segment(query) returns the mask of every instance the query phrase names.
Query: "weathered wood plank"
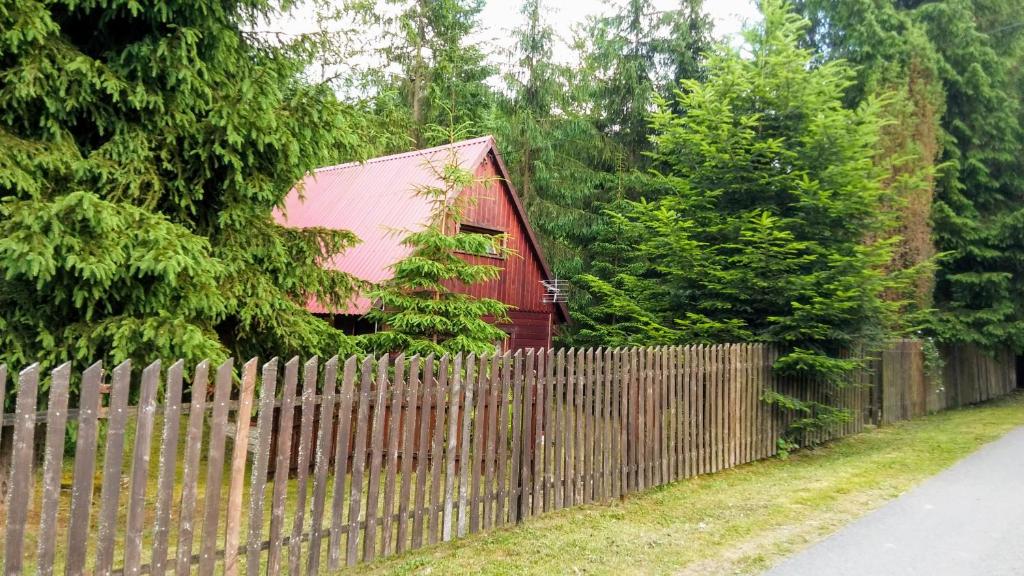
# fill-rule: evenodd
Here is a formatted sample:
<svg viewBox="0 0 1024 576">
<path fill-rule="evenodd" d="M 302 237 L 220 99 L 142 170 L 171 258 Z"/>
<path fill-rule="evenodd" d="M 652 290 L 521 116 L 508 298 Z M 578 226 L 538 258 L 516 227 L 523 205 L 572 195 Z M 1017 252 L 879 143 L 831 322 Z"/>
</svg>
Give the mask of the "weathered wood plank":
<svg viewBox="0 0 1024 576">
<path fill-rule="evenodd" d="M 397 474 L 399 465 L 401 411 L 405 393 L 405 359 L 403 355 L 399 355 L 394 362 L 394 382 L 391 390 L 392 398 L 389 412 L 388 425 L 388 445 L 386 453 L 387 462 L 386 467 L 386 475 L 381 526 L 381 555 L 388 556 L 393 552 L 392 539 L 392 518 L 394 511 Z"/>
<path fill-rule="evenodd" d="M 383 436 L 385 420 L 388 388 L 388 372 L 389 366 L 388 355 L 379 357 L 376 367 L 376 384 L 374 410 L 371 430 L 369 472 L 363 540 L 363 561 L 372 562 L 376 557 L 377 531 L 379 499 L 383 453 Z M 442 361 L 442 372 L 446 362 Z"/>
<path fill-rule="evenodd" d="M 448 383 L 450 358 L 446 356 L 440 360 L 439 377 L 434 386 L 434 407 L 435 419 L 430 456 L 431 471 L 430 500 L 429 516 L 427 520 L 428 534 L 428 542 L 433 545 L 439 541 L 439 517 L 442 511 L 441 493 L 442 487 L 442 481 L 441 474 L 444 468 L 443 453 L 443 448 L 445 428 L 446 394 Z"/>
<path fill-rule="evenodd" d="M 324 534 L 323 518 L 325 510 L 328 487 L 328 473 L 330 465 L 330 444 L 332 436 L 335 408 L 337 397 L 337 376 L 338 356 L 333 356 L 325 365 L 322 392 L 322 403 L 320 407 L 314 467 L 314 481 L 309 550 L 305 572 L 310 575 L 320 574 L 320 561 L 322 553 L 322 541 Z"/>
<path fill-rule="evenodd" d="M 545 456 L 544 441 L 551 418 L 548 400 L 548 390 L 550 386 L 547 376 L 547 362 L 548 352 L 542 347 L 537 354 L 537 369 L 534 375 L 534 383 L 532 387 L 534 398 L 534 414 L 532 418 L 534 422 L 534 446 L 531 457 L 534 462 L 534 480 L 531 481 L 532 507 L 530 515 L 537 516 L 544 511 L 547 488 L 545 477 Z"/>
<path fill-rule="evenodd" d="M 638 491 L 639 451 L 639 419 L 641 412 L 638 407 L 639 394 L 638 390 L 639 374 L 639 354 L 637 348 L 631 348 L 626 351 L 628 356 L 626 365 L 625 380 L 624 384 L 626 388 L 624 412 L 626 433 L 625 441 L 627 456 L 626 472 L 627 470 L 627 481 L 624 491 L 624 495 Z"/>
<path fill-rule="evenodd" d="M 557 352 L 555 367 L 555 386 L 553 392 L 553 403 L 548 403 L 553 408 L 551 434 L 551 439 L 548 446 L 552 463 L 552 479 L 546 489 L 553 494 L 551 507 L 546 506 L 545 510 L 562 508 L 564 504 L 564 492 L 565 474 L 563 468 L 566 453 L 565 448 L 566 441 L 565 436 L 565 350 L 560 348 Z"/>
<path fill-rule="evenodd" d="M 124 540 L 124 574 L 134 576 L 139 574 L 142 562 L 142 548 L 144 532 L 145 496 L 149 470 L 151 442 L 155 418 L 157 395 L 161 368 L 160 362 L 156 361 L 145 368 L 143 372 L 137 410 L 135 438 L 130 475 L 130 482 L 126 529 Z M 55 450 L 63 451 L 63 425 L 60 432 L 59 444 L 55 444 Z M 59 483 L 55 490 L 59 491 Z M 51 536 L 45 538 L 52 541 Z M 66 408 L 66 397 L 64 401 Z"/>
<path fill-rule="evenodd" d="M 23 572 L 25 530 L 28 520 L 28 514 L 33 488 L 33 466 L 35 417 L 40 368 L 38 363 L 34 363 L 19 374 L 15 412 L 16 417 L 13 431 L 11 469 L 9 477 L 10 486 L 19 488 L 9 491 L 7 507 L 5 543 L 5 557 L 4 571 L 6 575 L 19 575 Z"/>
<path fill-rule="evenodd" d="M 612 365 L 611 375 L 612 379 L 611 398 L 612 402 L 611 411 L 611 436 L 612 485 L 611 498 L 620 498 L 624 492 L 625 478 L 625 437 L 622 413 L 625 404 L 623 400 L 625 359 L 621 348 L 617 348 L 612 351 Z"/>
<path fill-rule="evenodd" d="M 338 418 L 339 423 L 335 439 L 335 452 L 334 456 L 335 468 L 331 517 L 331 525 L 328 549 L 328 566 L 330 571 L 337 571 L 341 564 L 341 536 L 348 533 L 348 525 L 343 522 L 346 488 L 345 484 L 348 474 L 348 470 L 353 401 L 355 397 L 355 384 L 357 360 L 354 356 L 347 359 L 344 365 L 341 389 L 338 400 L 339 407 Z M 414 369 L 419 360 L 414 359 Z"/>
<path fill-rule="evenodd" d="M 313 356 L 307 360 L 303 368 L 303 386 L 301 396 L 301 409 L 300 432 L 297 459 L 297 472 L 295 482 L 295 499 L 291 537 L 289 541 L 289 570 L 292 575 L 298 573 L 301 565 L 302 536 L 305 531 L 305 514 L 307 506 L 308 488 L 308 481 L 312 448 L 313 420 L 315 408 L 315 400 L 318 377 L 319 358 Z"/>
<path fill-rule="evenodd" d="M 257 358 L 252 358 L 243 366 L 241 384 L 236 415 L 236 427 L 233 440 L 225 534 L 224 565 L 225 576 L 236 576 L 240 571 L 240 561 L 239 551 L 241 536 L 241 526 L 243 506 L 243 497 L 250 428 L 258 362 Z"/>
<path fill-rule="evenodd" d="M 485 421 L 486 430 L 485 435 L 486 444 L 485 463 L 484 469 L 485 473 L 482 495 L 483 499 L 483 515 L 481 525 L 483 529 L 490 528 L 494 523 L 495 467 L 498 419 L 497 411 L 499 390 L 500 392 L 499 356 L 495 355 L 491 359 L 491 364 L 488 376 L 489 381 L 487 407 Z"/>
<path fill-rule="evenodd" d="M 509 407 L 510 395 L 512 360 L 510 352 L 506 352 L 500 362 L 501 369 L 496 418 L 497 433 L 496 438 L 497 443 L 496 458 L 496 479 L 495 526 L 503 526 L 507 521 L 508 475 L 508 461 L 509 423 L 510 411 Z"/>
<path fill-rule="evenodd" d="M 106 449 L 104 456 L 102 483 L 95 574 L 109 574 L 113 567 L 117 527 L 117 515 L 120 497 L 120 480 L 122 468 L 131 374 L 131 361 L 125 361 L 114 369 L 109 404 L 109 412 Z"/>
<path fill-rule="evenodd" d="M 516 363 L 516 383 L 519 387 L 520 417 L 519 422 L 519 479 L 518 483 L 520 491 L 517 522 L 521 522 L 528 518 L 534 510 L 534 434 L 534 406 L 537 402 L 534 387 L 537 383 L 537 351 L 533 347 L 526 350 L 525 360 L 517 356 Z M 511 461 L 516 461 L 514 453 Z M 511 452 L 515 452 L 515 445 Z M 520 367 L 522 361 L 526 362 Z"/>
<path fill-rule="evenodd" d="M 475 475 L 475 468 L 472 464 L 471 437 L 473 421 L 472 416 L 475 410 L 474 402 L 476 389 L 475 371 L 477 359 L 475 354 L 471 353 L 467 357 L 465 363 L 465 374 L 463 378 L 464 402 L 462 410 L 462 424 L 460 445 L 459 496 L 457 533 L 459 537 L 465 536 L 469 529 L 469 513 L 471 480 L 470 475 L 472 470 Z"/>
<path fill-rule="evenodd" d="M 594 349 L 588 349 L 584 354 L 584 370 L 580 376 L 583 383 L 580 396 L 582 408 L 581 412 L 582 446 L 582 486 L 581 503 L 590 503 L 593 498 L 594 475 L 593 456 L 594 425 L 593 418 L 594 393 L 596 386 L 594 375 Z"/>
<path fill-rule="evenodd" d="M 219 525 L 221 487 L 225 460 L 224 456 L 228 411 L 233 373 L 233 360 L 229 359 L 218 367 L 216 376 L 207 459 L 207 470 L 204 500 L 204 519 L 200 547 L 199 575 L 204 576 L 212 575 L 215 567 Z"/>
<path fill-rule="evenodd" d="M 487 357 L 482 355 L 478 360 L 478 366 L 476 382 L 471 384 L 476 388 L 476 395 L 477 401 L 473 416 L 472 481 L 470 497 L 470 507 L 469 530 L 472 534 L 480 529 L 481 491 L 481 484 L 483 480 L 484 452 L 484 433 L 486 413 L 486 406 L 489 398 L 487 383 Z"/>
<path fill-rule="evenodd" d="M 209 362 L 203 361 L 196 367 L 191 388 L 191 399 L 189 409 L 189 420 L 186 438 L 181 496 L 176 561 L 176 573 L 180 576 L 187 576 L 191 571 L 191 561 L 194 536 L 194 526 L 204 419 L 205 415 L 206 396 L 209 382 Z"/>
<path fill-rule="evenodd" d="M 606 485 L 607 477 L 606 447 L 607 423 L 607 393 L 606 389 L 607 381 L 605 374 L 606 358 L 606 350 L 599 348 L 595 353 L 594 383 L 595 391 L 593 426 L 594 430 L 593 455 L 594 469 L 594 486 L 592 498 L 597 501 L 603 502 L 606 498 L 607 489 Z"/>
<path fill-rule="evenodd" d="M 433 408 L 434 390 L 436 383 L 433 373 L 434 355 L 429 355 L 423 364 L 422 381 L 422 389 L 419 422 L 419 436 L 416 459 L 417 467 L 417 487 L 415 501 L 412 537 L 412 548 L 420 548 L 423 542 L 425 508 L 427 504 L 426 498 L 430 436 L 431 412 Z"/>
<path fill-rule="evenodd" d="M 350 486 L 348 534 L 346 544 L 346 564 L 353 567 L 358 561 L 358 541 L 365 468 L 367 460 L 367 448 L 368 422 L 372 383 L 372 374 L 375 360 L 371 357 L 366 357 L 362 363 L 360 371 L 361 380 L 359 394 L 359 402 L 357 411 L 355 443 L 352 459 L 352 477 Z"/>
<path fill-rule="evenodd" d="M 399 500 L 399 517 L 396 535 L 396 553 L 402 553 L 407 549 L 408 541 L 408 521 L 414 476 L 412 472 L 413 464 L 416 459 L 416 421 L 419 402 L 420 372 L 420 356 L 413 356 L 410 360 L 406 406 L 403 435 L 402 452 L 402 482 Z"/>
<path fill-rule="evenodd" d="M 256 428 L 256 452 L 251 472 L 248 537 L 247 542 L 247 576 L 255 576 L 259 573 L 261 561 L 261 548 L 263 529 L 264 501 L 272 433 L 272 425 L 277 386 L 277 374 L 278 358 L 273 358 L 262 366 L 260 397 Z"/>
<path fill-rule="evenodd" d="M 152 556 L 150 566 L 150 573 L 155 576 L 163 576 L 166 570 L 171 514 L 180 430 L 181 400 L 183 373 L 183 361 L 179 360 L 170 367 L 167 373 L 164 398 L 163 421 L 159 462 Z"/>
<path fill-rule="evenodd" d="M 57 511 L 60 498 L 60 486 L 63 458 L 68 406 L 70 374 L 70 363 L 64 363 L 52 372 L 50 388 L 48 392 L 48 400 L 43 470 L 42 475 L 42 507 L 40 513 L 36 572 L 48 576 L 52 574 L 56 548 Z M 4 385 L 0 382 L 0 403 L 3 402 Z"/>
<path fill-rule="evenodd" d="M 447 379 L 449 388 L 446 403 L 448 409 L 447 432 L 447 440 L 444 452 L 445 464 L 445 473 L 442 522 L 442 541 L 448 541 L 452 539 L 455 526 L 455 508 L 457 497 L 455 481 L 457 474 L 458 444 L 461 400 L 463 371 L 463 359 L 461 353 L 455 356 L 452 366 L 452 370 Z"/>
<path fill-rule="evenodd" d="M 576 502 L 576 432 L 577 410 L 576 391 L 577 387 L 576 364 L 577 354 L 575 348 L 570 348 L 567 355 L 565 382 L 566 397 L 565 395 L 564 426 L 563 436 L 564 440 L 564 462 L 563 503 L 565 507 L 572 507 Z"/>
<path fill-rule="evenodd" d="M 271 575 L 278 574 L 281 570 L 281 552 L 283 541 L 285 507 L 289 472 L 291 466 L 292 434 L 294 423 L 294 405 L 296 398 L 299 359 L 296 357 L 289 360 L 285 366 L 284 384 L 277 427 L 278 432 L 271 504 L 271 518 L 269 527 L 267 573 Z"/>
</svg>

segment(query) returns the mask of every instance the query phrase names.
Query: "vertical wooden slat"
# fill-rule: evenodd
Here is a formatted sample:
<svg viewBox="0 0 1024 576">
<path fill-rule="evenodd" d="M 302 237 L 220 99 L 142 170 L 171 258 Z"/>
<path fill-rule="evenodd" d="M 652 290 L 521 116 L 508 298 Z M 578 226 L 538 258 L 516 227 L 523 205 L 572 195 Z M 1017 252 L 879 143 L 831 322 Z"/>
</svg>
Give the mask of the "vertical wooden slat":
<svg viewBox="0 0 1024 576">
<path fill-rule="evenodd" d="M 367 457 L 368 418 L 374 358 L 366 357 L 362 363 L 360 371 L 361 380 L 359 394 L 359 402 L 357 411 L 355 443 L 352 458 L 352 477 L 350 487 L 348 533 L 346 544 L 346 564 L 351 567 L 358 562 L 358 541 L 365 468 Z"/>
<path fill-rule="evenodd" d="M 571 507 L 575 504 L 576 478 L 575 452 L 576 446 L 576 413 L 577 409 L 576 394 L 576 350 L 572 348 L 568 350 L 565 381 L 566 388 L 564 418 L 564 430 L 562 436 L 564 440 L 564 466 L 563 503 L 565 507 Z"/>
<path fill-rule="evenodd" d="M 131 373 L 131 361 L 125 361 L 114 369 L 109 406 L 109 413 L 106 448 L 104 457 L 96 561 L 95 574 L 109 574 L 113 567 L 117 527 L 117 514 L 119 507 L 120 491 L 120 482 L 122 467 Z"/>
<path fill-rule="evenodd" d="M 483 480 L 484 452 L 484 434 L 486 411 L 486 406 L 488 401 L 487 374 L 487 357 L 482 355 L 479 359 L 476 382 L 469 382 L 466 386 L 475 386 L 477 402 L 473 415 L 472 481 L 470 499 L 469 532 L 475 532 L 480 529 L 481 489 L 481 484 Z"/>
<path fill-rule="evenodd" d="M 328 566 L 330 571 L 337 571 L 341 564 L 341 535 L 347 532 L 347 525 L 344 521 L 345 486 L 348 470 L 353 400 L 355 395 L 355 383 L 357 358 L 353 356 L 345 360 L 341 389 L 338 400 L 339 405 L 337 434 L 335 438 L 335 471 L 331 517 L 331 526 L 328 550 Z M 414 358 L 414 370 L 417 366 L 418 359 Z"/>
<path fill-rule="evenodd" d="M 511 418 L 511 451 L 509 469 L 509 523 L 518 523 L 521 508 L 520 504 L 525 501 L 522 481 L 523 471 L 528 469 L 529 465 L 521 460 L 522 436 L 522 419 L 524 410 L 523 401 L 523 388 L 525 376 L 523 372 L 523 358 L 522 351 L 518 350 L 515 355 L 512 379 Z M 532 368 L 528 362 L 526 370 L 530 372 Z M 532 360 L 532 355 L 527 355 L 527 361 Z"/>
<path fill-rule="evenodd" d="M 431 467 L 430 504 L 428 522 L 428 543 L 435 544 L 439 539 L 439 517 L 442 511 L 441 493 L 442 485 L 441 473 L 444 467 L 443 456 L 443 445 L 445 429 L 446 393 L 448 386 L 448 373 L 450 358 L 446 355 L 440 362 L 439 378 L 434 386 L 434 409 L 436 420 L 434 425 L 430 459 Z"/>
<path fill-rule="evenodd" d="M 285 375 L 277 427 L 277 443 L 271 503 L 271 515 L 268 540 L 268 550 L 267 573 L 273 576 L 281 572 L 281 550 L 283 542 L 284 519 L 288 479 L 291 463 L 292 440 L 294 421 L 294 406 L 298 376 L 298 358 L 294 357 L 285 364 Z"/>
<path fill-rule="evenodd" d="M 394 360 L 394 381 L 391 393 L 392 397 L 388 420 L 388 445 L 386 453 L 387 460 L 383 512 L 381 523 L 381 554 L 388 557 L 392 552 L 392 518 L 394 511 L 396 483 L 399 461 L 399 449 L 401 414 L 405 391 L 405 357 L 401 355 Z M 310 570 L 309 574 L 317 574 Z"/>
<path fill-rule="evenodd" d="M 367 562 L 373 561 L 376 556 L 377 530 L 379 497 L 383 452 L 383 437 L 388 387 L 388 355 L 379 357 L 377 364 L 376 392 L 371 432 L 369 467 L 370 471 L 368 484 L 364 533 L 363 538 L 363 559 Z M 442 372 L 447 364 L 442 360 Z"/>
<path fill-rule="evenodd" d="M 592 412 L 596 383 L 594 377 L 594 349 L 588 349 L 584 356 L 585 370 L 580 374 L 583 382 L 581 398 L 582 412 L 582 468 L 582 492 L 581 503 L 587 503 L 592 501 L 592 491 L 594 482 L 593 473 L 593 427 Z"/>
<path fill-rule="evenodd" d="M 711 446 L 712 416 L 711 357 L 711 346 L 701 345 L 698 350 L 698 361 L 697 374 L 698 380 L 697 387 L 699 412 L 698 417 L 698 429 L 700 445 L 700 464 L 698 474 L 704 474 L 711 472 L 711 462 L 713 458 L 713 451 Z"/>
<path fill-rule="evenodd" d="M 527 350 L 525 357 L 525 364 L 521 372 L 522 381 L 517 378 L 518 394 L 520 404 L 519 433 L 519 478 L 518 483 L 520 492 L 517 522 L 521 522 L 532 515 L 534 504 L 533 478 L 537 470 L 533 455 L 534 443 L 533 439 L 534 421 L 534 407 L 539 400 L 535 390 L 539 378 L 537 350 L 532 348 Z M 517 461 L 513 455 L 513 461 Z"/>
<path fill-rule="evenodd" d="M 626 484 L 622 493 L 627 494 L 637 491 L 638 486 L 637 480 L 638 462 L 638 424 L 640 411 L 637 407 L 638 395 L 638 352 L 636 348 L 631 348 L 626 350 L 627 356 L 624 386 L 625 387 L 624 398 L 625 402 L 623 411 L 627 460 L 626 465 Z"/>
<path fill-rule="evenodd" d="M 448 376 L 449 391 L 446 403 L 448 410 L 448 416 L 447 441 L 444 453 L 445 459 L 445 473 L 442 526 L 442 541 L 448 541 L 452 539 L 455 526 L 455 505 L 457 497 L 455 481 L 457 474 L 458 446 L 461 398 L 462 390 L 463 362 L 462 353 L 455 355 L 452 371 Z"/>
<path fill-rule="evenodd" d="M 336 399 L 337 401 L 337 373 L 338 357 L 334 356 L 325 364 L 322 394 L 322 402 L 320 407 L 317 440 L 315 452 L 313 498 L 309 550 L 306 573 L 311 575 L 320 574 L 320 560 L 322 553 L 322 539 L 324 535 L 323 518 L 325 509 L 328 484 L 328 473 L 330 465 L 330 454 Z"/>
<path fill-rule="evenodd" d="M 216 377 L 207 460 L 207 471 L 204 501 L 204 520 L 201 538 L 199 572 L 201 576 L 212 575 L 215 567 L 220 513 L 220 504 L 221 486 L 224 469 L 224 457 L 228 410 L 233 372 L 233 362 L 230 358 L 218 367 Z"/>
<path fill-rule="evenodd" d="M 548 494 L 546 477 L 550 476 L 549 460 L 545 448 L 545 439 L 550 436 L 551 390 L 553 384 L 549 375 L 552 370 L 551 365 L 551 349 L 540 349 L 537 355 L 536 381 L 534 385 L 534 412 L 532 417 L 534 421 L 534 431 L 532 455 L 534 466 L 532 491 L 533 495 L 533 505 L 532 514 L 537 515 L 543 512 L 548 505 Z"/>
<path fill-rule="evenodd" d="M 497 409 L 500 386 L 499 366 L 500 356 L 494 355 L 491 360 L 488 389 L 489 390 L 485 422 L 486 434 L 485 474 L 482 495 L 484 499 L 483 504 L 483 515 L 482 528 L 486 529 L 493 526 L 495 465 L 498 421 Z"/>
<path fill-rule="evenodd" d="M 209 362 L 204 360 L 196 367 L 191 388 L 191 400 L 189 408 L 189 421 L 186 437 L 181 495 L 176 560 L 176 573 L 180 576 L 186 576 L 191 572 L 192 551 L 194 536 L 194 527 L 204 418 L 209 376 Z"/>
<path fill-rule="evenodd" d="M 654 352 L 655 358 L 653 416 L 653 434 L 654 440 L 653 447 L 652 485 L 657 486 L 664 483 L 664 464 L 665 460 L 664 431 L 665 398 L 663 385 L 664 381 L 666 351 L 665 347 L 658 347 Z"/>
<path fill-rule="evenodd" d="M 510 352 L 506 352 L 501 360 L 501 381 L 498 393 L 499 401 L 497 405 L 496 422 L 497 429 L 496 439 L 497 443 L 496 458 L 496 481 L 497 479 L 495 510 L 495 526 L 503 526 L 507 521 L 507 511 L 508 462 L 509 422 L 510 412 L 509 408 L 510 394 L 512 361 Z"/>
<path fill-rule="evenodd" d="M 133 576 L 139 574 L 142 561 L 142 549 L 144 530 L 145 496 L 149 470 L 151 442 L 156 410 L 157 393 L 160 373 L 160 361 L 155 361 L 143 371 L 137 411 L 136 430 L 131 469 L 126 531 L 124 539 L 124 574 Z M 62 428 L 59 451 L 63 449 L 63 430 Z"/>
<path fill-rule="evenodd" d="M 303 386 L 301 396 L 301 410 L 300 433 L 297 457 L 297 473 L 295 483 L 295 500 L 291 536 L 289 543 L 289 570 L 292 575 L 298 573 L 301 563 L 302 536 L 304 532 L 306 504 L 308 493 L 308 480 L 310 465 L 310 455 L 312 451 L 312 434 L 319 361 L 318 357 L 314 356 L 307 360 L 303 368 Z"/>
<path fill-rule="evenodd" d="M 231 460 L 226 524 L 225 531 L 224 572 L 226 576 L 236 576 L 240 571 L 240 557 L 238 553 L 241 539 L 241 525 L 243 506 L 243 496 L 253 401 L 258 363 L 257 358 L 252 358 L 243 366 L 241 384 L 236 415 L 236 423 Z"/>
<path fill-rule="evenodd" d="M 611 396 L 612 400 L 611 413 L 612 423 L 611 427 L 612 487 L 611 498 L 618 498 L 623 494 L 624 478 L 625 447 L 624 442 L 624 425 L 621 414 L 624 404 L 622 400 L 623 389 L 624 359 L 621 348 L 615 348 L 612 353 L 612 381 Z"/>
<path fill-rule="evenodd" d="M 167 373 L 164 402 L 163 419 L 157 488 L 157 497 L 155 506 L 154 539 L 150 572 L 153 576 L 163 576 L 166 569 L 172 502 L 174 487 L 180 429 L 181 399 L 183 372 L 183 361 L 179 360 L 170 367 Z"/>
<path fill-rule="evenodd" d="M 640 414 L 638 436 L 639 440 L 638 451 L 639 456 L 638 477 L 638 490 L 644 490 L 651 487 L 651 445 L 650 436 L 652 407 L 651 402 L 651 389 L 653 361 L 653 349 L 647 348 L 640 351 L 641 368 L 638 381 L 639 398 L 637 407 Z"/>
<path fill-rule="evenodd" d="M 419 548 L 423 542 L 424 517 L 426 502 L 426 485 L 430 435 L 431 412 L 433 404 L 435 381 L 433 374 L 434 357 L 431 355 L 426 358 L 424 363 L 421 382 L 422 386 L 419 421 L 420 426 L 416 457 L 417 467 L 417 487 L 415 499 L 414 518 L 412 534 L 412 548 Z"/>
<path fill-rule="evenodd" d="M 594 433 L 593 454 L 595 486 L 592 498 L 603 503 L 606 497 L 606 482 L 607 478 L 606 447 L 607 421 L 606 417 L 607 407 L 607 395 L 605 371 L 605 358 L 607 351 L 600 348 L 595 352 L 594 385 L 595 389 L 594 414 Z"/>
<path fill-rule="evenodd" d="M 38 363 L 34 363 L 19 374 L 15 412 L 15 422 L 13 432 L 11 466 L 9 476 L 10 488 L 7 505 L 5 544 L 5 574 L 10 575 L 21 574 L 23 570 L 24 538 L 33 486 L 34 427 L 40 367 Z"/>
<path fill-rule="evenodd" d="M 42 484 L 42 504 L 38 534 L 37 573 L 48 576 L 53 573 L 53 565 L 55 554 L 57 511 L 60 498 L 60 481 L 61 477 L 67 416 L 70 374 L 70 363 L 65 363 L 53 371 L 48 400 Z M 2 412 L 4 385 L 0 382 L 0 412 Z"/>
<path fill-rule="evenodd" d="M 577 350 L 577 360 L 574 378 L 576 392 L 575 397 L 574 426 L 575 433 L 574 450 L 574 469 L 575 473 L 574 492 L 574 501 L 577 505 L 583 503 L 584 482 L 583 481 L 585 472 L 584 465 L 585 441 L 584 384 L 587 371 L 586 350 Z"/>
<path fill-rule="evenodd" d="M 420 356 L 413 356 L 410 360 L 406 406 L 404 422 L 404 435 L 402 449 L 402 482 L 399 500 L 399 517 L 396 535 L 396 553 L 402 553 L 407 549 L 408 539 L 407 534 L 408 530 L 409 510 L 412 493 L 413 479 L 412 466 L 417 457 L 415 452 L 416 438 L 416 421 L 419 398 L 420 372 Z"/>
<path fill-rule="evenodd" d="M 546 496 L 545 510 L 558 509 L 563 508 L 564 491 L 562 484 L 564 480 L 563 464 L 565 451 L 564 424 L 565 403 L 564 399 L 565 349 L 559 349 L 554 363 L 554 387 L 548 404 L 552 409 L 551 425 L 549 429 L 551 438 L 548 443 L 547 450 L 551 454 L 545 456 L 552 461 L 551 472 L 551 480 L 547 483 L 546 491 L 551 494 L 550 498 Z M 547 500 L 552 500 L 551 505 L 547 506 Z"/>
<path fill-rule="evenodd" d="M 472 416 L 474 412 L 474 401 L 476 388 L 475 379 L 476 356 L 471 352 L 467 357 L 465 363 L 465 373 L 463 381 L 464 401 L 462 412 L 462 424 L 460 445 L 459 496 L 457 534 L 461 537 L 468 533 L 469 525 L 469 510 L 471 481 L 470 474 L 473 468 L 471 450 Z"/>
<path fill-rule="evenodd" d="M 247 544 L 247 576 L 257 576 L 260 566 L 263 525 L 264 501 L 272 433 L 272 426 L 277 386 L 277 374 L 278 358 L 273 358 L 262 366 L 261 387 L 256 434 L 256 451 L 251 472 L 249 515 L 249 526 Z"/>
<path fill-rule="evenodd" d="M 693 384 L 693 345 L 687 345 L 682 348 L 682 387 L 683 409 L 684 418 L 683 423 L 684 430 L 683 477 L 688 478 L 695 475 L 695 415 L 695 392 Z"/>
</svg>

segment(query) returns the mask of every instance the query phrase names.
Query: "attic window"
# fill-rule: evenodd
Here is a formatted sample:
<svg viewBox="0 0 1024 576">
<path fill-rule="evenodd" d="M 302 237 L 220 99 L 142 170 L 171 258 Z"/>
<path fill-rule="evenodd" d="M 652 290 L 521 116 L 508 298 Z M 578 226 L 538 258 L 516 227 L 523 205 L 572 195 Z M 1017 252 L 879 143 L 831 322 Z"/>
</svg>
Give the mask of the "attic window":
<svg viewBox="0 0 1024 576">
<path fill-rule="evenodd" d="M 505 231 L 480 225 L 466 224 L 460 224 L 460 233 L 477 234 L 493 237 L 494 241 L 490 243 L 487 254 L 493 257 L 501 257 L 500 251 L 503 246 L 504 239 L 495 238 L 503 235 Z"/>
</svg>

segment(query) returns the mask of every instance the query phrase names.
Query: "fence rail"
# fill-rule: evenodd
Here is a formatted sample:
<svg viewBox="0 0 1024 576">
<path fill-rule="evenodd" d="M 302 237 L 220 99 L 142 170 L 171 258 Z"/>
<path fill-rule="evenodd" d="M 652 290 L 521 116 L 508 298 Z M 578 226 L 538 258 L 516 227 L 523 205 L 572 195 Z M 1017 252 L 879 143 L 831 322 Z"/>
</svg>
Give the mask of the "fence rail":
<svg viewBox="0 0 1024 576">
<path fill-rule="evenodd" d="M 544 512 L 591 502 L 603 502 L 687 477 L 709 473 L 776 454 L 776 441 L 793 418 L 761 401 L 768 389 L 848 409 L 852 418 L 831 430 L 807 431 L 806 442 L 821 441 L 939 409 L 994 398 L 1017 386 L 1011 354 L 989 356 L 973 348 L 947 349 L 944 387 L 929 382 L 919 341 L 899 341 L 843 386 L 779 378 L 770 370 L 778 353 L 772 346 L 756 344 L 589 350 L 534 350 L 500 356 L 363 358 L 246 362 L 237 375 L 232 360 L 214 368 L 201 362 L 187 380 L 183 364 L 152 364 L 136 375 L 128 362 L 107 373 L 98 362 L 77 376 L 64 364 L 45 378 L 35 364 L 11 379 L 0 366 L 0 399 L 7 385 L 18 390 L 15 413 L 4 418 L 0 441 L 13 444 L 2 530 L 5 574 L 33 573 L 160 574 L 212 573 L 218 566 L 225 574 L 319 573 L 530 518 Z M 63 462 L 70 422 L 76 438 L 71 462 Z M 72 376 L 79 385 L 79 407 L 67 408 Z M 39 396 L 45 397 L 46 410 L 36 410 Z"/>
</svg>

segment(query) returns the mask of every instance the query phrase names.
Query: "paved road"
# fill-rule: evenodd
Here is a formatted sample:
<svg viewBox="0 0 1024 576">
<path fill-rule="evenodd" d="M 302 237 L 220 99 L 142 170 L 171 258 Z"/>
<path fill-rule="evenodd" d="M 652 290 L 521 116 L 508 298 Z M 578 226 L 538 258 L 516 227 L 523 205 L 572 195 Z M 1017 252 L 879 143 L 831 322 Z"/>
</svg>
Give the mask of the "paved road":
<svg viewBox="0 0 1024 576">
<path fill-rule="evenodd" d="M 918 487 L 767 572 L 764 576 L 1024 576 L 1024 430 L 1023 426 L 980 450 Z"/>
</svg>

